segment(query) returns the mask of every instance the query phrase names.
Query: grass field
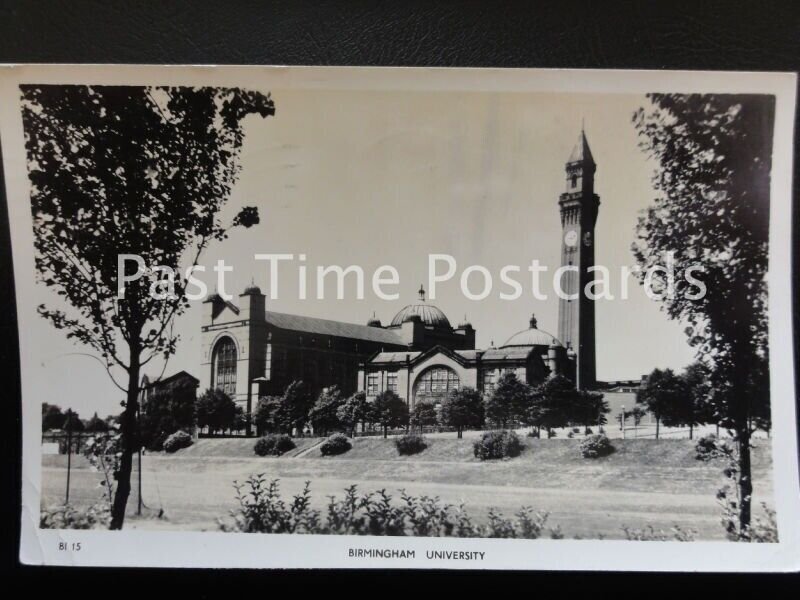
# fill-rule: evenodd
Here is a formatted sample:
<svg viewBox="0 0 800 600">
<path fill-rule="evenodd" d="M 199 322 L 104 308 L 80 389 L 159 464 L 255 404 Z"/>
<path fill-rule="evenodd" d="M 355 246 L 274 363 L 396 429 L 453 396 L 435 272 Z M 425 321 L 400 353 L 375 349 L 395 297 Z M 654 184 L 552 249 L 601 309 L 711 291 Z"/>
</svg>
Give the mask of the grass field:
<svg viewBox="0 0 800 600">
<path fill-rule="evenodd" d="M 131 518 L 128 527 L 215 530 L 217 519 L 236 507 L 232 481 L 243 481 L 249 474 L 262 473 L 281 480 L 281 488 L 287 497 L 296 493 L 310 480 L 314 506 L 322 508 L 330 495 L 341 495 L 344 488 L 355 483 L 361 491 L 405 489 L 409 494 L 436 496 L 449 503 L 465 503 L 469 512 L 480 522 L 490 506 L 510 515 L 524 505 L 550 512 L 548 526 L 559 526 L 566 536 L 621 538 L 623 525 L 636 528 L 651 526 L 667 530 L 675 525 L 696 530 L 698 539 L 724 539 L 714 494 L 723 482 L 720 464 L 698 462 L 694 457 L 694 443 L 688 440 L 615 439 L 615 453 L 597 460 L 582 459 L 578 449 L 579 439 L 525 439 L 526 448 L 518 458 L 480 463 L 472 455 L 472 440 L 441 436 L 428 438 L 428 449 L 413 457 L 398 457 L 392 439 L 356 438 L 350 451 L 337 457 L 323 457 L 316 446 L 321 440 L 313 438 L 296 440 L 298 448 L 281 458 L 262 458 L 253 456 L 253 439 L 218 440 L 204 439 L 174 455 L 152 454 L 143 457 L 143 494 L 148 516 L 163 508 L 165 519 Z M 62 503 L 66 478 L 65 457 L 47 456 L 43 458 L 43 504 Z M 755 501 L 772 505 L 771 458 L 769 440 L 761 440 L 754 451 Z M 74 505 L 88 504 L 98 499 L 98 477 L 80 457 L 73 461 L 71 498 Z M 134 491 L 129 505 L 132 516 L 138 502 Z"/>
</svg>

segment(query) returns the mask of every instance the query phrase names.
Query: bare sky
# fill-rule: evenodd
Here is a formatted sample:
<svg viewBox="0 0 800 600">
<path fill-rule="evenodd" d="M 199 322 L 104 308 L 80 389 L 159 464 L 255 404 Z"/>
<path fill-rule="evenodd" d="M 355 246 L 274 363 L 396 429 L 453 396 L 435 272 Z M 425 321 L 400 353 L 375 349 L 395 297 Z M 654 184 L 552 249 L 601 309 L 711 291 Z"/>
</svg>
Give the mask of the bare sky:
<svg viewBox="0 0 800 600">
<path fill-rule="evenodd" d="M 500 345 L 514 333 L 526 327 L 531 313 L 535 311 L 541 329 L 556 334 L 558 299 L 551 293 L 547 302 L 533 299 L 526 267 L 533 258 L 555 270 L 559 265 L 561 232 L 557 202 L 565 184 L 564 166 L 584 121 L 586 134 L 597 164 L 596 187 L 601 203 L 596 230 L 596 262 L 612 270 L 614 295 L 619 294 L 619 267 L 634 264 L 630 250 L 637 214 L 655 197 L 650 182 L 652 167 L 638 149 L 631 116 L 647 99 L 633 95 L 364 91 L 360 90 L 314 91 L 272 88 L 277 116 L 266 120 L 248 117 L 240 180 L 225 213 L 230 217 L 243 205 L 258 205 L 262 222 L 251 230 L 234 231 L 229 239 L 211 248 L 203 262 L 210 266 L 220 257 L 237 270 L 227 276 L 227 290 L 237 295 L 252 279 L 267 291 L 266 265 L 253 261 L 253 253 L 306 253 L 309 270 L 309 298 L 316 298 L 313 269 L 318 265 L 361 265 L 367 273 L 366 299 L 356 301 L 354 287 L 348 285 L 344 301 L 335 300 L 335 286 L 327 287 L 328 299 L 298 301 L 296 264 L 280 270 L 280 300 L 267 300 L 268 309 L 362 323 L 374 312 L 385 324 L 406 304 L 416 302 L 420 282 L 427 286 L 427 256 L 431 253 L 450 253 L 458 262 L 458 277 L 438 289 L 435 303 L 455 325 L 466 315 L 477 331 L 477 346 Z M 670 321 L 631 279 L 631 299 L 597 302 L 597 375 L 600 380 L 635 378 L 657 367 L 683 368 L 693 358 L 680 324 Z M 36 367 L 40 399 L 78 410 L 82 416 L 118 412 L 122 393 L 110 384 L 105 370 L 88 358 L 70 354 L 77 350 L 46 322 L 36 321 L 34 338 L 50 340 Z M 200 361 L 200 303 L 196 303 L 176 324 L 182 340 L 165 373 L 183 369 L 197 375 Z M 471 301 L 462 295 L 457 281 L 462 269 L 475 263 L 487 267 L 495 278 L 494 292 L 484 301 Z M 375 298 L 368 283 L 373 269 L 382 264 L 394 265 L 400 273 L 399 300 L 391 302 Z M 501 301 L 500 267 L 509 264 L 521 265 L 522 299 Z M 49 298 L 44 289 L 37 303 Z"/>
</svg>

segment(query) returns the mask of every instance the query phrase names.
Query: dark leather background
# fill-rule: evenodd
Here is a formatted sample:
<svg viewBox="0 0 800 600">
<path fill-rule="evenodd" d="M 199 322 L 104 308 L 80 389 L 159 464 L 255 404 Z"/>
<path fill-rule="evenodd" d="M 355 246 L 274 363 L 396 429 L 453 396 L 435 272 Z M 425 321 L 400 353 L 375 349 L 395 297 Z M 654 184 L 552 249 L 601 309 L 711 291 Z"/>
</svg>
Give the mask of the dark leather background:
<svg viewBox="0 0 800 600">
<path fill-rule="evenodd" d="M 570 1 L 532 2 L 371 2 L 247 1 L 147 2 L 92 1 L 52 2 L 0 0 L 0 62 L 270 64 L 623 68 L 652 69 L 797 70 L 800 51 L 800 14 L 793 1 L 773 2 L 732 0 L 581 2 Z M 4 189 L 0 180 L 0 360 L 2 366 L 0 459 L 4 467 L 3 490 L 6 544 L 2 555 L 7 566 L 16 562 L 19 527 L 20 458 L 18 355 L 12 271 Z M 65 587 L 79 588 L 87 594 L 107 592 L 82 573 L 61 571 L 57 576 Z M 253 586 L 240 587 L 234 594 L 266 594 L 263 577 Z M 212 578 L 186 574 L 181 582 L 208 584 Z M 761 580 L 737 581 L 740 591 L 755 585 L 763 593 Z M 36 582 L 37 572 L 17 568 L 29 583 Z M 181 591 L 205 597 L 209 591 L 186 588 Z M 104 584 L 116 588 L 116 582 L 104 576 Z"/>
</svg>

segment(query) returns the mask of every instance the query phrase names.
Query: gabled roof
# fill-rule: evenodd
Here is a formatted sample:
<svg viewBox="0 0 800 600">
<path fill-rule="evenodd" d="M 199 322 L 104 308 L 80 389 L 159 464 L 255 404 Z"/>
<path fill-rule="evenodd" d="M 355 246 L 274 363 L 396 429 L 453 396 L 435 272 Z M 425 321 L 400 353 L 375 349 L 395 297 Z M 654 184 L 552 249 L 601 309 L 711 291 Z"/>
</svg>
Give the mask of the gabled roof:
<svg viewBox="0 0 800 600">
<path fill-rule="evenodd" d="M 492 348 L 486 350 L 481 358 L 488 361 L 495 360 L 513 360 L 526 359 L 533 350 L 533 347 L 527 346 L 518 346 L 514 347 Z"/>
<path fill-rule="evenodd" d="M 335 336 L 400 346 L 406 346 L 395 332 L 376 327 L 355 324 L 331 320 L 269 311 L 265 311 L 265 321 L 277 328 L 288 330 L 324 335 Z"/>
<path fill-rule="evenodd" d="M 595 165 L 593 158 L 587 139 L 583 130 L 582 130 L 579 136 L 578 140 L 569 157 L 568 163 L 579 162 L 587 162 Z"/>
</svg>

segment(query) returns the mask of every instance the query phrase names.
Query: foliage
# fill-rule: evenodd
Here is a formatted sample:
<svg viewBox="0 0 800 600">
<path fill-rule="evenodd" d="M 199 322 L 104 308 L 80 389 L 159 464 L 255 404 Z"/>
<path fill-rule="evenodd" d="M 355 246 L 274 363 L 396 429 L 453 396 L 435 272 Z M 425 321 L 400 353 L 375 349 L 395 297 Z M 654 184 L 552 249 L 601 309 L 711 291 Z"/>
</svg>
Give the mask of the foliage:
<svg viewBox="0 0 800 600">
<path fill-rule="evenodd" d="M 663 421 L 667 425 L 678 425 L 685 424 L 689 418 L 689 395 L 682 379 L 670 369 L 654 369 L 648 376 L 643 379 L 636 396 L 636 402 L 646 407 L 648 411 L 652 413 L 656 420 L 656 439 L 659 439 L 660 425 Z"/>
<path fill-rule="evenodd" d="M 580 390 L 577 395 L 573 397 L 573 404 L 569 408 L 571 423 L 583 426 L 586 434 L 590 433 L 589 429 L 591 425 L 601 426 L 607 424 L 607 416 L 610 411 L 609 403 L 605 400 L 604 395 L 600 392 L 585 390 Z"/>
<path fill-rule="evenodd" d="M 347 436 L 341 433 L 335 433 L 329 437 L 326 441 L 321 444 L 320 451 L 323 456 L 336 455 L 342 454 L 350 450 L 352 446 Z"/>
<path fill-rule="evenodd" d="M 43 432 L 55 429 L 60 429 L 63 427 L 66 417 L 59 406 L 42 402 L 42 430 Z"/>
<path fill-rule="evenodd" d="M 163 444 L 164 451 L 168 453 L 173 453 L 181 449 L 189 447 L 194 443 L 192 435 L 184 431 L 180 430 L 173 433 L 167 437 Z"/>
<path fill-rule="evenodd" d="M 464 387 L 457 389 L 451 390 L 442 402 L 440 413 L 441 423 L 456 428 L 458 438 L 462 438 L 462 433 L 465 428 L 478 428 L 483 425 L 484 417 L 484 404 L 482 395 L 475 388 Z"/>
<path fill-rule="evenodd" d="M 673 526 L 668 533 L 663 530 L 656 530 L 651 524 L 643 529 L 635 529 L 624 526 L 622 528 L 626 536 L 626 539 L 630 541 L 666 541 L 689 542 L 694 541 L 696 536 L 696 531 L 689 529 L 684 529 L 677 525 Z"/>
<path fill-rule="evenodd" d="M 650 94 L 651 109 L 638 109 L 633 119 L 644 150 L 658 163 L 653 182 L 659 196 L 638 223 L 633 252 L 642 270 L 638 273 L 644 283 L 647 272 L 654 272 L 655 286 L 669 292 L 662 297 L 663 308 L 671 318 L 688 324 L 689 343 L 696 348 L 698 360 L 708 367 L 713 407 L 717 422 L 733 431 L 738 445 L 738 531 L 747 532 L 751 518 L 752 477 L 749 441 L 754 427 L 770 428 L 769 394 L 767 288 L 770 189 L 775 96 L 720 94 L 704 95 Z M 671 259 L 676 271 L 698 266 L 693 279 L 702 281 L 705 293 L 688 278 L 651 270 Z"/>
<path fill-rule="evenodd" d="M 422 430 L 422 427 L 436 425 L 438 421 L 436 406 L 434 402 L 430 401 L 418 401 L 411 412 L 410 421 L 410 425 L 415 428 Z"/>
<path fill-rule="evenodd" d="M 66 529 L 81 530 L 107 528 L 110 520 L 110 509 L 107 502 L 100 502 L 85 508 L 76 508 L 70 505 L 62 505 L 41 509 L 39 529 Z"/>
<path fill-rule="evenodd" d="M 309 420 L 314 430 L 315 435 L 327 435 L 330 431 L 338 429 L 341 424 L 337 415 L 338 409 L 345 403 L 345 399 L 342 394 L 338 386 L 334 385 L 321 391 L 314 405 L 309 412 Z"/>
<path fill-rule="evenodd" d="M 281 396 L 265 396 L 258 399 L 254 416 L 254 421 L 258 433 L 287 431 L 287 424 L 290 420 L 286 413 L 284 404 Z"/>
<path fill-rule="evenodd" d="M 272 396 L 260 398 L 256 410 L 255 421 L 259 432 L 279 432 L 292 435 L 294 428 L 300 433 L 309 419 L 309 414 L 314 404 L 314 399 L 307 385 L 302 381 L 297 380 L 288 385 L 282 396 Z M 323 418 L 330 419 L 332 415 L 328 414 Z"/>
<path fill-rule="evenodd" d="M 117 427 L 104 432 L 99 432 L 85 442 L 83 452 L 95 472 L 100 473 L 102 478 L 99 482 L 103 497 L 110 514 L 113 507 L 113 500 L 115 489 L 115 484 L 119 477 L 121 437 Z"/>
<path fill-rule="evenodd" d="M 196 421 L 198 426 L 202 428 L 207 427 L 211 433 L 232 429 L 236 416 L 236 404 L 226 393 L 219 389 L 208 389 L 197 399 L 195 407 Z"/>
<path fill-rule="evenodd" d="M 162 449 L 164 441 L 170 435 L 180 430 L 189 431 L 194 430 L 196 418 L 196 405 L 199 404 L 196 397 L 196 389 L 193 383 L 187 380 L 178 380 L 159 386 L 154 390 L 141 408 L 141 413 L 139 419 L 139 432 L 141 444 L 148 449 L 157 451 Z M 206 398 L 204 410 L 208 410 L 211 402 Z"/>
<path fill-rule="evenodd" d="M 717 438 L 714 434 L 709 434 L 698 439 L 695 445 L 696 459 L 699 460 L 708 461 L 721 456 L 717 447 L 719 442 Z"/>
<path fill-rule="evenodd" d="M 614 451 L 614 448 L 607 436 L 600 434 L 587 436 L 580 444 L 580 449 L 581 455 L 585 458 L 597 458 L 609 455 Z"/>
<path fill-rule="evenodd" d="M 519 380 L 514 372 L 508 371 L 501 375 L 493 391 L 485 398 L 485 415 L 487 420 L 501 428 L 505 428 L 515 421 L 523 419 L 530 407 L 533 397 L 533 389 L 527 384 Z"/>
<path fill-rule="evenodd" d="M 589 417 L 580 409 L 579 404 L 583 398 L 587 409 L 600 410 L 604 408 L 594 395 L 583 394 L 576 389 L 574 383 L 562 375 L 556 375 L 548 378 L 533 390 L 531 401 L 528 405 L 525 415 L 525 422 L 535 427 L 545 429 L 548 433 L 548 438 L 553 436 L 552 429 L 566 426 L 575 419 L 575 415 L 580 413 L 583 420 Z"/>
<path fill-rule="evenodd" d="M 402 455 L 413 455 L 421 452 L 428 446 L 423 437 L 424 436 L 414 433 L 409 433 L 395 439 L 395 445 L 399 454 Z"/>
<path fill-rule="evenodd" d="M 66 431 L 76 432 L 80 432 L 84 431 L 85 427 L 84 423 L 80 418 L 77 412 L 68 409 L 66 413 L 66 417 L 63 424 L 63 429 Z"/>
<path fill-rule="evenodd" d="M 379 424 L 383 429 L 384 433 L 384 437 L 387 437 L 388 429 L 404 426 L 408 424 L 409 414 L 407 403 L 395 393 L 390 390 L 379 393 L 372 405 L 372 411 L 375 422 Z"/>
<path fill-rule="evenodd" d="M 365 392 L 358 392 L 351 396 L 341 405 L 337 408 L 336 415 L 338 420 L 342 426 L 350 431 L 351 437 L 354 437 L 356 428 L 359 423 L 371 423 L 373 422 L 371 405 L 367 402 Z"/>
<path fill-rule="evenodd" d="M 519 456 L 524 446 L 514 431 L 490 431 L 482 434 L 481 438 L 475 441 L 473 445 L 474 456 L 481 460 L 498 459 Z"/>
<path fill-rule="evenodd" d="M 114 382 L 127 393 L 122 421 L 122 457 L 111 528 L 122 528 L 130 487 L 133 453 L 138 445 L 136 426 L 141 368 L 154 359 L 167 360 L 176 350 L 178 339 L 173 327 L 174 319 L 188 308 L 184 262 L 194 266 L 209 242 L 225 238 L 227 229 L 217 219 L 240 173 L 239 158 L 244 138 L 242 122 L 250 113 L 266 117 L 276 112 L 270 96 L 234 88 L 54 85 L 21 85 L 23 121 L 34 230 L 35 262 L 38 278 L 61 298 L 56 304 L 38 306 L 39 314 L 72 339 L 92 350 L 114 380 L 113 368 L 121 371 L 128 382 Z M 118 298 L 118 257 L 123 254 L 137 254 L 147 267 L 161 266 L 128 283 Z M 250 227 L 258 222 L 257 210 L 247 206 L 233 220 L 231 226 Z M 134 275 L 134 261 L 127 261 L 125 275 Z"/>
<path fill-rule="evenodd" d="M 267 434 L 257 440 L 254 446 L 254 453 L 260 456 L 279 456 L 295 448 L 295 444 L 289 436 L 284 434 Z"/>
<path fill-rule="evenodd" d="M 386 536 L 469 537 L 516 538 L 535 539 L 541 537 L 544 532 L 548 514 L 524 506 L 510 519 L 493 509 L 489 510 L 485 525 L 476 524 L 462 505 L 458 506 L 444 503 L 437 497 L 411 496 L 401 490 L 399 503 L 384 490 L 363 494 L 358 493 L 356 486 L 347 487 L 341 500 L 331 495 L 325 514 L 311 507 L 310 483 L 288 503 L 282 499 L 277 479 L 267 482 L 264 474 L 250 476 L 244 484 L 234 483 L 239 508 L 231 513 L 231 519 L 219 519 L 222 530 L 255 533 L 295 533 Z M 559 530 L 551 530 L 552 537 L 560 537 Z"/>
<path fill-rule="evenodd" d="M 87 421 L 85 427 L 85 431 L 91 433 L 106 432 L 109 428 L 108 423 L 104 420 L 99 418 L 99 417 L 96 411 L 91 418 Z"/>
</svg>

